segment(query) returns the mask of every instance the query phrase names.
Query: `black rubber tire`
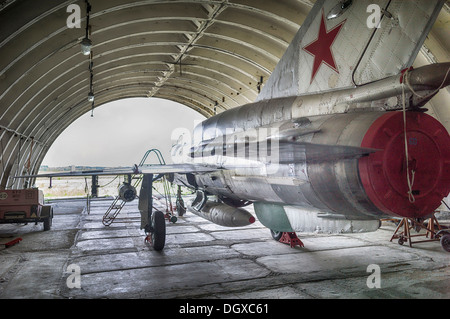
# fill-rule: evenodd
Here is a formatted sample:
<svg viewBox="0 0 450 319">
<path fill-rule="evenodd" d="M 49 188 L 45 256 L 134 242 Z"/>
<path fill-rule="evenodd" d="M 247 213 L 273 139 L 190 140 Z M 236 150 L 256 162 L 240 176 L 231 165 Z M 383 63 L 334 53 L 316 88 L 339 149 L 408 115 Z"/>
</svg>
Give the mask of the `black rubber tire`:
<svg viewBox="0 0 450 319">
<path fill-rule="evenodd" d="M 45 206 L 42 208 L 46 210 L 45 214 L 49 216 L 45 218 L 43 222 L 43 229 L 44 231 L 48 231 L 50 230 L 52 225 L 53 211 L 53 207 L 49 206 Z M 48 209 L 48 213 L 47 211 Z"/>
<path fill-rule="evenodd" d="M 450 234 L 446 234 L 441 237 L 440 242 L 442 247 L 445 251 L 450 252 Z"/>
<path fill-rule="evenodd" d="M 49 217 L 48 217 L 44 220 L 43 225 L 43 230 L 45 231 L 49 231 L 51 228 L 52 223 L 52 219 Z"/>
<path fill-rule="evenodd" d="M 182 216 L 186 213 L 186 209 L 184 205 L 184 201 L 182 199 L 180 200 L 177 199 L 176 202 L 176 208 L 178 215 L 179 216 L 181 217 Z"/>
<path fill-rule="evenodd" d="M 283 232 L 276 231 L 272 230 L 270 230 L 272 237 L 274 240 L 279 241 L 281 238 L 283 234 Z"/>
<path fill-rule="evenodd" d="M 166 231 L 166 227 L 164 214 L 160 211 L 156 211 L 152 213 L 152 219 L 153 231 L 151 235 L 152 237 L 152 242 L 153 248 L 157 251 L 162 251 L 165 245 Z"/>
</svg>

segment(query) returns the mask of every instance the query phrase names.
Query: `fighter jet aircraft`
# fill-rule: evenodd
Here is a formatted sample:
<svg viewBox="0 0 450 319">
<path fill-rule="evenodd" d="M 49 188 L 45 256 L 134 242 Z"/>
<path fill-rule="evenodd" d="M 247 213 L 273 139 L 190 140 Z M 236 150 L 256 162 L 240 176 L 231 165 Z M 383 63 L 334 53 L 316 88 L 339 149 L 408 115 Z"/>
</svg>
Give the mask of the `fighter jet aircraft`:
<svg viewBox="0 0 450 319">
<path fill-rule="evenodd" d="M 445 1 L 360 0 L 356 1 L 318 0 L 254 103 L 228 110 L 205 120 L 195 128 L 192 141 L 181 140 L 171 149 L 175 165 L 143 165 L 120 171 L 109 170 L 95 173 L 99 175 L 144 175 L 139 200 L 143 228 L 151 234 L 153 246 L 157 251 L 163 249 L 165 240 L 165 223 L 163 214 L 152 210 L 151 184 L 163 174 L 167 174 L 172 182 L 194 189 L 197 195 L 189 210 L 220 225 L 239 226 L 251 224 L 255 218 L 242 207 L 253 203 L 257 218 L 277 239 L 282 233 L 303 231 L 306 222 L 319 226 L 334 220 L 362 221 L 361 230 L 377 230 L 380 219 L 387 216 L 423 218 L 433 213 L 450 191 L 450 137 L 445 127 L 436 119 L 425 113 L 424 105 L 450 83 L 450 63 L 434 64 L 415 69 L 411 67 Z M 136 190 L 128 186 L 128 200 L 135 198 Z M 92 175 L 92 172 L 77 172 L 68 175 Z"/>
</svg>

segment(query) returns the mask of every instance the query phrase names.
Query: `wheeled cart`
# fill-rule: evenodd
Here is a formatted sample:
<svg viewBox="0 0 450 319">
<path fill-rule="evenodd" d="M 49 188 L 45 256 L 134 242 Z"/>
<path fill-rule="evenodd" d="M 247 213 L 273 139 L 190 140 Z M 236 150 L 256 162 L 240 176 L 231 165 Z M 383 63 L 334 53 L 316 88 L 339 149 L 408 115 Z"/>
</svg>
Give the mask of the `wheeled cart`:
<svg viewBox="0 0 450 319">
<path fill-rule="evenodd" d="M 36 188 L 30 189 L 0 190 L 0 224 L 9 223 L 24 223 L 33 222 L 37 223 L 42 222 L 43 224 L 44 231 L 50 230 L 52 223 L 53 213 L 53 209 L 51 205 L 44 205 L 44 196 L 42 191 Z"/>
</svg>

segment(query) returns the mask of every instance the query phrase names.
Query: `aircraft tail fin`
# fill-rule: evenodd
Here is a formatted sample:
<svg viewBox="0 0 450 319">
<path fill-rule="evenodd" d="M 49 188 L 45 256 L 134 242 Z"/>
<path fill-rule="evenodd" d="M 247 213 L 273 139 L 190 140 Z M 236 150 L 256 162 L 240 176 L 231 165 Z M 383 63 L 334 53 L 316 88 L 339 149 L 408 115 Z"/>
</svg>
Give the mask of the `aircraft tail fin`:
<svg viewBox="0 0 450 319">
<path fill-rule="evenodd" d="M 419 1 L 387 0 L 360 0 L 356 1 L 346 0 L 318 0 L 304 22 L 257 98 L 258 101 L 274 98 L 316 93 L 361 85 L 394 75 L 411 66 L 437 17 L 445 1 L 441 0 Z"/>
</svg>

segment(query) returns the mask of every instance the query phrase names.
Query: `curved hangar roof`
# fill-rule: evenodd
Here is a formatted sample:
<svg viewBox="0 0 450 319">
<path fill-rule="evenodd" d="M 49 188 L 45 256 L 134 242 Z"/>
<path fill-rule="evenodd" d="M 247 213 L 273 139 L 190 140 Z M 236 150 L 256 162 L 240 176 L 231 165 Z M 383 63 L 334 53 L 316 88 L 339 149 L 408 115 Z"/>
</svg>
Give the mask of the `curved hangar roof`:
<svg viewBox="0 0 450 319">
<path fill-rule="evenodd" d="M 87 8 L 86 1 L 48 0 L 44 1 L 24 0 L 0 0 L 0 111 L 1 165 L 0 187 L 20 188 L 22 182 L 8 177 L 27 172 L 36 172 L 49 147 L 62 131 L 76 119 L 93 107 L 87 98 L 91 85 L 95 94 L 95 106 L 127 97 L 159 97 L 179 102 L 207 116 L 240 105 L 254 101 L 261 85 L 267 79 L 306 17 L 314 2 L 307 0 L 175 0 L 171 1 L 155 0 L 90 0 L 89 37 L 93 42 L 92 56 L 84 56 L 80 50 L 80 42 L 85 36 L 87 22 L 86 15 Z M 431 52 L 448 61 L 449 44 L 447 30 L 443 26 L 449 19 L 448 1 L 431 33 Z M 77 11 L 68 7 L 74 4 L 78 6 L 81 19 L 79 27 L 69 28 L 67 23 L 74 24 Z"/>
</svg>

